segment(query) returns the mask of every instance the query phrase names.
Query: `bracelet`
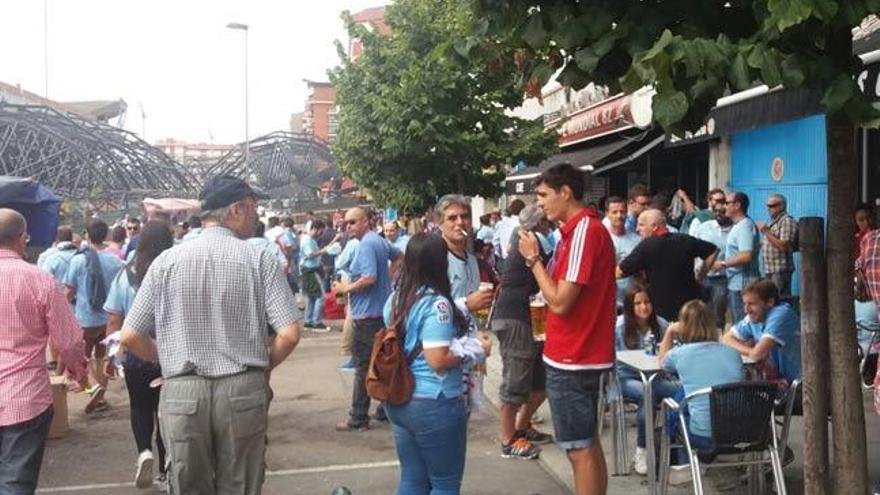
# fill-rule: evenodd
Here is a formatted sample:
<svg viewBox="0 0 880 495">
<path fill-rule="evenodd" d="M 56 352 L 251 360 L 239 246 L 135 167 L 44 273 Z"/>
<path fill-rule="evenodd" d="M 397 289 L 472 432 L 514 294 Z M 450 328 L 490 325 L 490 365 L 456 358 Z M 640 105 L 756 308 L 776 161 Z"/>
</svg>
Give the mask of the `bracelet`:
<svg viewBox="0 0 880 495">
<path fill-rule="evenodd" d="M 541 258 L 537 255 L 532 255 L 534 256 L 529 256 L 525 258 L 525 263 L 528 268 L 532 268 L 539 260 Z"/>
</svg>

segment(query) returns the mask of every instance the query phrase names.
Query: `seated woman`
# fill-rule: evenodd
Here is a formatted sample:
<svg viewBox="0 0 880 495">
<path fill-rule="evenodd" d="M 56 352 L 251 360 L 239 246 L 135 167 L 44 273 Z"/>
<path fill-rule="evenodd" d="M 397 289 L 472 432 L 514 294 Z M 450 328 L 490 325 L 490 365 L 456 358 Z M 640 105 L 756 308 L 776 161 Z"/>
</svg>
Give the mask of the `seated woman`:
<svg viewBox="0 0 880 495">
<path fill-rule="evenodd" d="M 682 384 L 684 397 L 700 389 L 727 383 L 738 382 L 744 379 L 742 359 L 736 350 L 719 342 L 719 337 L 712 310 L 702 301 L 693 300 L 684 304 L 679 314 L 679 321 L 668 327 L 660 346 L 659 355 L 660 363 L 664 370 L 678 375 Z M 688 434 L 692 446 L 699 449 L 711 449 L 713 444 L 709 403 L 709 398 L 704 396 L 696 399 L 689 404 Z M 686 466 L 674 466 L 670 478 L 670 483 L 679 484 L 690 480 L 690 471 Z M 676 338 L 682 345 L 675 347 Z"/>
<path fill-rule="evenodd" d="M 666 320 L 656 314 L 651 300 L 646 288 L 639 284 L 633 284 L 624 297 L 622 315 L 618 316 L 615 332 L 616 350 L 635 350 L 644 348 L 646 337 L 651 334 L 655 342 L 660 343 L 669 324 Z M 619 366 L 617 372 L 623 397 L 638 404 L 637 423 L 637 437 L 636 450 L 633 457 L 633 464 L 635 472 L 641 475 L 647 474 L 645 420 L 645 409 L 643 401 L 644 386 L 638 372 L 626 366 Z M 653 382 L 653 405 L 655 409 L 663 399 L 672 396 L 679 387 L 677 383 L 663 377 L 656 377 Z"/>
<path fill-rule="evenodd" d="M 462 370 L 470 358 L 467 351 L 458 354 L 452 350 L 468 332 L 468 323 L 464 315 L 452 302 L 450 284 L 447 274 L 447 246 L 440 237 L 427 234 L 416 234 L 409 241 L 404 259 L 404 266 L 397 289 L 386 302 L 384 319 L 387 325 L 400 320 L 404 338 L 404 353 L 412 359 L 410 367 L 415 383 L 412 400 L 402 405 L 384 404 L 390 420 L 400 465 L 400 484 L 396 493 L 400 495 L 435 493 L 459 494 L 465 465 L 468 414 L 464 398 Z"/>
</svg>

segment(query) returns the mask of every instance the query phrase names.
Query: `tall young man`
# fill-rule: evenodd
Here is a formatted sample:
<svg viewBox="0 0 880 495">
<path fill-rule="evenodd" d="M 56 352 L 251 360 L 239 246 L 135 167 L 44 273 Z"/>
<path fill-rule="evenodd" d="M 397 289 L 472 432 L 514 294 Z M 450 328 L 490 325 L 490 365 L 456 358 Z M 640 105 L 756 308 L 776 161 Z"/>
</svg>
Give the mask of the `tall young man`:
<svg viewBox="0 0 880 495">
<path fill-rule="evenodd" d="M 537 204 L 544 210 L 549 220 L 561 223 L 561 238 L 555 252 L 552 270 L 548 271 L 540 257 L 539 241 L 533 233 L 520 231 L 519 249 L 533 273 L 548 305 L 547 336 L 544 353 L 547 376 L 546 389 L 552 412 L 557 442 L 566 452 L 573 469 L 576 495 L 605 494 L 607 487 L 607 469 L 596 427 L 600 374 L 614 366 L 615 280 L 615 253 L 613 244 L 596 211 L 583 205 L 584 182 L 582 173 L 570 164 L 560 164 L 549 169 L 536 179 Z"/>
</svg>

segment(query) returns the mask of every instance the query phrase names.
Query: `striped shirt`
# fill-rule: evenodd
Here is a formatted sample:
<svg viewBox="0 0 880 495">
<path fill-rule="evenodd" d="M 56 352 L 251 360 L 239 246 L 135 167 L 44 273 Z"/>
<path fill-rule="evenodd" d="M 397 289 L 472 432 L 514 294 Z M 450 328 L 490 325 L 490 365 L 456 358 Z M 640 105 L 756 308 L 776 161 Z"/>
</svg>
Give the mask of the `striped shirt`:
<svg viewBox="0 0 880 495">
<path fill-rule="evenodd" d="M 278 259 L 267 251 L 236 238 L 230 230 L 219 226 L 205 229 L 198 238 L 165 251 L 154 261 L 143 280 L 132 307 L 125 320 L 125 326 L 138 333 L 156 338 L 160 364 L 165 378 L 193 373 L 205 377 L 220 377 L 240 373 L 249 368 L 268 368 L 269 360 L 266 344 L 267 324 L 279 330 L 301 319 L 294 297 L 281 269 Z"/>
<path fill-rule="evenodd" d="M 86 371 L 82 335 L 82 331 L 58 283 L 47 273 L 21 259 L 18 254 L 10 250 L 0 249 L 0 311 L 1 318 L 0 323 L 0 427 L 23 423 L 41 414 L 53 403 L 45 355 L 47 341 L 51 339 L 73 377 L 82 378 Z"/>
<path fill-rule="evenodd" d="M 874 230 L 867 233 L 862 239 L 861 244 L 860 256 L 856 261 L 856 269 L 861 270 L 864 275 L 868 292 L 871 298 L 880 309 L 880 230 Z"/>
</svg>

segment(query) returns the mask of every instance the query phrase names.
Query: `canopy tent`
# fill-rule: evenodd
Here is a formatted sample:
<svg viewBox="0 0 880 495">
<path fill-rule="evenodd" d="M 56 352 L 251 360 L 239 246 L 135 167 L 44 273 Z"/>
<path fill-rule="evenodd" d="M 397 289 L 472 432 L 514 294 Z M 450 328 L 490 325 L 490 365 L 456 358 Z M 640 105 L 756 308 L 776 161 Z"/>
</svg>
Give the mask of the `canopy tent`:
<svg viewBox="0 0 880 495">
<path fill-rule="evenodd" d="M 60 218 L 60 200 L 53 192 L 36 181 L 32 179 L 8 176 L 0 176 L 0 207 L 16 210 L 24 216 L 28 224 L 29 246 L 45 248 L 49 246 L 54 242 Z"/>
<path fill-rule="evenodd" d="M 157 211 L 166 212 L 172 215 L 183 213 L 194 214 L 199 212 L 201 207 L 200 201 L 191 199 L 173 198 L 163 198 L 159 199 L 151 198 L 147 198 L 143 200 L 143 205 L 148 217 Z"/>
</svg>

